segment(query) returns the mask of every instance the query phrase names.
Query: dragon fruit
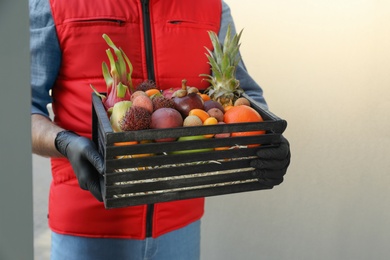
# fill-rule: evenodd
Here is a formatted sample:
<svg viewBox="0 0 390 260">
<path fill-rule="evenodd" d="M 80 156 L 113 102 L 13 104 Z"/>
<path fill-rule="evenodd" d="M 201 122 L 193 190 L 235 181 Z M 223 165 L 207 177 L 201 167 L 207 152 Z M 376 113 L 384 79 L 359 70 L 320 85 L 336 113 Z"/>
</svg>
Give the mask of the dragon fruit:
<svg viewBox="0 0 390 260">
<path fill-rule="evenodd" d="M 93 90 L 102 100 L 104 106 L 107 111 L 110 111 L 115 104 L 120 101 L 130 100 L 131 95 L 134 91 L 132 80 L 132 74 L 133 68 L 131 63 L 129 59 L 122 49 L 117 47 L 109 37 L 109 36 L 103 33 L 103 38 L 111 49 L 109 47 L 106 51 L 110 64 L 110 70 L 106 62 L 102 61 L 102 71 L 105 82 L 107 87 L 107 91 L 106 95 L 101 94 L 97 91 L 93 85 L 90 85 Z M 116 57 L 116 61 L 112 51 L 114 51 Z"/>
</svg>

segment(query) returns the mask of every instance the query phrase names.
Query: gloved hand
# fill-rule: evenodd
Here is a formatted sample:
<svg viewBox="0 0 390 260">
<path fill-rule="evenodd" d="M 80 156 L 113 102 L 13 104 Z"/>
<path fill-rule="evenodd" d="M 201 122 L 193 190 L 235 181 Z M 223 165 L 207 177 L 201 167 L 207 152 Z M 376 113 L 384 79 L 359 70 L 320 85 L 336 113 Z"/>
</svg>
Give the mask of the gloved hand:
<svg viewBox="0 0 390 260">
<path fill-rule="evenodd" d="M 258 159 L 252 160 L 250 165 L 255 168 L 254 175 L 258 178 L 260 183 L 270 188 L 283 182 L 283 178 L 286 173 L 288 167 L 290 163 L 290 150 L 289 143 L 286 138 L 281 135 L 281 141 L 279 146 L 275 147 L 265 148 L 260 148 L 257 152 Z"/>
<path fill-rule="evenodd" d="M 90 139 L 80 136 L 73 132 L 69 131 L 62 131 L 57 134 L 55 141 L 55 145 L 58 151 L 67 158 L 70 162 L 77 178 L 80 188 L 84 190 L 89 190 L 95 198 L 102 202 L 103 200 L 100 187 L 99 174 L 103 174 L 104 168 L 103 158 L 98 152 L 94 143 Z"/>
</svg>

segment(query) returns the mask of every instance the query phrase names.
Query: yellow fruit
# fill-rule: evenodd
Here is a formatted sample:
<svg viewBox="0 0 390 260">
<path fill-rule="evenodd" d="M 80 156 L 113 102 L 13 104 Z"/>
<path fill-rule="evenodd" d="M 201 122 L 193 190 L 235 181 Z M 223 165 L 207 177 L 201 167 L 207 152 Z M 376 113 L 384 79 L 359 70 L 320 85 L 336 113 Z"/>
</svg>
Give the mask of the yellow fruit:
<svg viewBox="0 0 390 260">
<path fill-rule="evenodd" d="M 203 125 L 213 125 L 218 124 L 218 120 L 214 117 L 208 117 L 203 123 Z M 209 138 L 211 138 L 215 135 L 213 134 L 206 134 L 208 135 L 204 135 L 204 137 Z"/>
</svg>

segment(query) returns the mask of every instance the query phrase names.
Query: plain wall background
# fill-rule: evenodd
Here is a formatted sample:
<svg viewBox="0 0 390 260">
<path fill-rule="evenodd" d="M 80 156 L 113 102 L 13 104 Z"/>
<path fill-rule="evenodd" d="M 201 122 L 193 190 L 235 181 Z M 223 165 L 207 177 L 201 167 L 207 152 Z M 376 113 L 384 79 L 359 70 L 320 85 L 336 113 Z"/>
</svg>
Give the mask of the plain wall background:
<svg viewBox="0 0 390 260">
<path fill-rule="evenodd" d="M 0 0 L 0 78 L 2 94 L 0 96 L 0 173 L 1 177 L 0 184 L 0 260 L 26 260 L 33 259 L 33 231 L 32 188 L 31 129 L 30 118 L 30 108 L 31 100 L 29 84 L 29 44 L 28 21 L 28 1 L 8 1 Z"/>
<path fill-rule="evenodd" d="M 202 223 L 202 260 L 258 260 L 345 260 L 390 259 L 390 212 L 388 208 L 390 197 L 388 186 L 390 182 L 390 122 L 388 116 L 390 109 L 390 76 L 388 71 L 390 67 L 390 2 L 385 0 L 345 0 L 341 1 L 299 0 L 254 1 L 246 0 L 225 0 L 231 6 L 237 29 L 244 28 L 241 50 L 248 69 L 263 88 L 271 111 L 289 122 L 285 135 L 291 143 L 292 161 L 284 183 L 270 191 L 262 191 L 208 198 L 206 205 L 206 213 Z M 26 79 L 19 77 L 4 78 L 12 69 L 0 58 L 2 80 L 8 91 L 20 91 Z M 12 187 L 7 183 L 20 180 L 21 176 L 8 171 L 4 181 L 0 182 L 2 203 L 12 204 L 6 197 Z M 28 223 L 30 210 L 24 194 L 14 198 L 14 203 L 27 203 L 26 207 L 21 209 L 28 215 L 14 217 L 13 222 Z M 1 222 L 1 247 L 7 249 L 14 238 L 11 233 L 3 233 L 3 229 L 20 231 Z M 2 125 L 2 151 L 11 145 L 6 137 L 11 130 Z M 1 120 L 5 117 L 11 100 L 2 95 L 2 107 Z M 15 55 L 1 49 L 2 55 L 7 54 L 6 59 L 15 59 Z M 4 1 L 0 1 L 1 21 L 7 20 L 3 15 Z M 26 181 L 18 184 L 28 189 L 29 176 L 24 176 Z M 9 16 L 18 19 L 25 18 L 16 15 L 6 9 Z M 2 211 L 1 218 L 12 216 L 12 211 L 6 214 Z M 20 242 L 24 243 L 29 240 L 29 232 Z M 9 1 L 20 7 L 23 3 Z M 29 165 L 30 151 L 25 163 Z M 2 38 L 1 44 L 9 42 Z M 27 251 L 31 245 L 26 242 Z M 14 164 L 22 168 L 26 165 Z M 9 160 L 0 163 L 13 163 Z M 3 153 L 0 158 L 6 160 Z"/>
<path fill-rule="evenodd" d="M 208 198 L 205 217 L 202 223 L 202 257 L 207 260 L 219 259 L 314 260 L 345 260 L 390 259 L 390 221 L 390 192 L 388 187 L 390 182 L 390 111 L 390 2 L 383 0 L 304 1 L 284 0 L 270 1 L 226 0 L 232 10 L 237 29 L 244 28 L 241 51 L 249 71 L 263 88 L 271 111 L 289 122 L 285 135 L 291 143 L 292 161 L 283 184 L 271 190 Z"/>
</svg>

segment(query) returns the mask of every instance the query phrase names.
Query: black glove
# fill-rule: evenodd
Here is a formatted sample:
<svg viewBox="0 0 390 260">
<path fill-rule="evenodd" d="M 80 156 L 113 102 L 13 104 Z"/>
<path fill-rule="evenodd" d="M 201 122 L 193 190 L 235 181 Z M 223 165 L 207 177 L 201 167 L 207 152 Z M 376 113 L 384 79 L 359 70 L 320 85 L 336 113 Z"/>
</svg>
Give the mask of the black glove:
<svg viewBox="0 0 390 260">
<path fill-rule="evenodd" d="M 283 178 L 286 173 L 288 167 L 290 163 L 290 150 L 289 143 L 286 138 L 281 135 L 281 141 L 279 146 L 266 148 L 267 147 L 260 148 L 257 152 L 258 159 L 252 160 L 250 166 L 256 168 L 253 175 L 259 178 L 260 183 L 270 188 L 283 182 Z"/>
<path fill-rule="evenodd" d="M 103 174 L 104 168 L 103 158 L 98 152 L 94 143 L 90 139 L 80 136 L 73 132 L 69 131 L 62 131 L 57 134 L 55 141 L 55 145 L 58 151 L 67 158 L 70 162 L 77 178 L 80 188 L 84 190 L 89 190 L 96 199 L 103 202 L 100 186 L 99 174 Z"/>
</svg>

